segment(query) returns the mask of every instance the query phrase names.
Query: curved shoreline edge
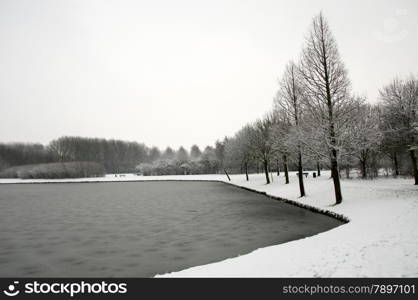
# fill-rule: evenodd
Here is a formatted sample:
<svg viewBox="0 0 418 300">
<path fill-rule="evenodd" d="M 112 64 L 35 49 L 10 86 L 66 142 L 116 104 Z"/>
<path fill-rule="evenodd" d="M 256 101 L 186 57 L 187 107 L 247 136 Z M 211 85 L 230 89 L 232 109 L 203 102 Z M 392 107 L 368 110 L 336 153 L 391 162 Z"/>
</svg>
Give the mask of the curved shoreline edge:
<svg viewBox="0 0 418 300">
<path fill-rule="evenodd" d="M 246 190 L 256 193 L 264 195 L 275 200 L 284 202 L 291 205 L 306 209 L 310 211 L 315 213 L 319 213 L 333 218 L 338 220 L 344 223 L 349 223 L 351 220 L 347 216 L 333 212 L 334 211 L 324 209 L 310 205 L 304 204 L 297 201 L 291 200 L 284 198 L 272 195 L 265 192 L 238 185 L 224 181 L 218 181 L 216 182 L 221 182 L 227 184 Z M 217 180 L 213 180 L 211 181 L 215 181 Z"/>
</svg>

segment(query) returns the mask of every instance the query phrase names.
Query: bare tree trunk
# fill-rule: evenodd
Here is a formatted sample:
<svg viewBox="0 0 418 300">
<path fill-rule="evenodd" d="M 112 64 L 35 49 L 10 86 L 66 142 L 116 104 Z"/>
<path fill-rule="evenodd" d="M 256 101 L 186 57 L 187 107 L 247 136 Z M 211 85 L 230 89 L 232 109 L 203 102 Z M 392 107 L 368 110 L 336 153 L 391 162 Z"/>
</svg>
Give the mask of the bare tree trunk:
<svg viewBox="0 0 418 300">
<path fill-rule="evenodd" d="M 317 176 L 320 177 L 321 175 L 321 169 L 319 161 L 317 161 L 317 174 L 318 172 Z"/>
<path fill-rule="evenodd" d="M 224 172 L 226 175 L 229 181 L 231 181 L 230 177 L 225 168 L 223 168 Z"/>
<path fill-rule="evenodd" d="M 289 177 L 288 170 L 287 159 L 287 155 L 283 155 L 283 163 L 285 175 L 285 184 L 289 184 Z"/>
<path fill-rule="evenodd" d="M 367 169 L 368 153 L 368 149 L 364 150 L 362 150 L 360 154 L 360 161 L 362 177 L 364 179 L 366 179 L 368 174 L 367 173 Z"/>
<path fill-rule="evenodd" d="M 393 154 L 394 167 L 395 171 L 394 176 L 395 177 L 399 176 L 399 167 L 397 155 L 396 150 Z"/>
<path fill-rule="evenodd" d="M 249 181 L 248 170 L 248 162 L 246 162 L 245 165 L 245 171 L 246 177 L 246 181 Z"/>
<path fill-rule="evenodd" d="M 367 177 L 367 166 L 366 161 L 367 160 L 364 159 L 360 160 L 361 167 L 362 177 L 364 179 L 368 178 Z"/>
<path fill-rule="evenodd" d="M 415 185 L 418 185 L 418 176 L 417 161 L 416 157 L 415 152 L 414 150 L 410 150 L 410 155 L 412 163 L 413 168 L 413 172 L 415 181 Z"/>
<path fill-rule="evenodd" d="M 345 167 L 346 174 L 346 178 L 349 179 L 350 177 L 350 167 L 347 165 L 346 169 Z"/>
<path fill-rule="evenodd" d="M 280 176 L 280 168 L 279 159 L 276 160 L 277 166 L 277 176 Z"/>
<path fill-rule="evenodd" d="M 302 159 L 302 155 L 300 151 L 299 150 L 298 157 L 298 177 L 300 192 L 300 197 L 304 197 L 305 196 L 305 192 L 303 178 L 303 172 Z"/>
<path fill-rule="evenodd" d="M 334 189 L 335 193 L 336 204 L 340 204 L 342 202 L 342 198 L 340 182 L 338 167 L 337 155 L 337 151 L 334 149 L 332 150 L 331 163 L 331 173 L 334 185 Z"/>
<path fill-rule="evenodd" d="M 270 184 L 270 181 L 268 169 L 268 163 L 267 159 L 264 159 L 263 163 L 264 167 L 264 169 L 266 180 L 266 184 Z"/>
<path fill-rule="evenodd" d="M 340 204 L 342 201 L 342 196 L 340 182 L 340 177 L 338 165 L 338 159 L 336 147 L 336 138 L 334 125 L 333 110 L 333 106 L 331 97 L 331 93 L 329 83 L 327 62 L 324 56 L 324 61 L 325 76 L 327 101 L 328 111 L 329 133 L 332 150 L 331 151 L 331 172 L 333 180 L 336 200 L 336 204 Z M 325 54 L 325 48 L 323 52 Z M 325 46 L 322 44 L 323 48 Z"/>
<path fill-rule="evenodd" d="M 332 149 L 331 154 L 331 172 L 333 180 L 335 194 L 336 204 L 340 204 L 342 201 L 342 196 L 340 182 L 337 151 L 335 148 L 336 145 L 335 134 L 333 115 L 333 110 L 330 93 L 329 84 L 326 85 L 327 96 L 328 112 L 329 116 L 330 134 L 331 145 Z M 326 82 L 328 83 L 328 75 L 325 71 Z M 325 70 L 327 70 L 326 63 L 325 65 Z"/>
<path fill-rule="evenodd" d="M 332 150 L 331 151 L 331 175 L 333 179 L 336 204 L 342 203 L 342 197 L 340 181 L 340 177 L 338 163 L 338 159 L 337 150 L 335 149 L 336 143 L 334 123 L 333 118 L 333 114 L 331 98 L 330 93 L 329 87 L 327 84 L 327 99 L 329 119 L 329 133 Z M 328 77 L 327 73 L 325 71 L 325 76 Z M 328 83 L 328 78 L 327 81 Z"/>
</svg>

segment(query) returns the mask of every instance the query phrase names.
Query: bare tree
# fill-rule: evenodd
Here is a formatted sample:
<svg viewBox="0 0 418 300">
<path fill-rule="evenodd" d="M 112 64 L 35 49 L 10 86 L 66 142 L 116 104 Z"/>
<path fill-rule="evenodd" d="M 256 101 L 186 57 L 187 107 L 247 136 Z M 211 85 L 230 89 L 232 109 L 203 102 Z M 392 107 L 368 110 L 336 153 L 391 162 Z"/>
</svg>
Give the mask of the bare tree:
<svg viewBox="0 0 418 300">
<path fill-rule="evenodd" d="M 223 141 L 217 140 L 215 143 L 215 153 L 219 163 L 219 165 L 222 169 L 227 177 L 228 180 L 231 181 L 230 177 L 226 169 L 224 164 L 225 158 L 225 145 L 227 142 L 228 138 L 226 137 L 224 137 Z"/>
<path fill-rule="evenodd" d="M 75 160 L 73 148 L 73 144 L 74 137 L 62 137 L 55 140 L 51 141 L 48 147 L 52 153 L 56 156 L 57 160 L 61 162 Z"/>
<path fill-rule="evenodd" d="M 238 165 L 240 169 L 244 168 L 245 173 L 247 182 L 249 181 L 249 177 L 248 173 L 249 165 L 252 159 L 251 145 L 250 140 L 250 127 L 247 125 L 237 132 L 233 138 L 229 138 L 225 144 L 225 161 L 227 165 L 231 166 Z"/>
<path fill-rule="evenodd" d="M 417 140 L 417 136 L 418 118 L 417 114 L 418 100 L 418 79 L 412 76 L 404 81 L 396 79 L 390 84 L 384 87 L 380 92 L 380 96 L 383 102 L 385 130 L 385 135 L 388 136 L 392 143 L 396 145 L 400 145 L 409 152 L 412 165 L 413 173 L 415 180 L 415 184 L 418 185 L 418 178 L 417 159 L 415 154 L 415 150 L 418 149 Z"/>
<path fill-rule="evenodd" d="M 334 186 L 336 202 L 338 204 L 342 202 L 342 195 L 338 169 L 338 141 L 339 137 L 338 122 L 343 122 L 342 118 L 346 112 L 347 101 L 350 101 L 348 96 L 350 83 L 348 78 L 346 69 L 340 57 L 335 39 L 324 16 L 320 13 L 313 20 L 311 29 L 302 52 L 300 67 L 300 73 L 303 80 L 304 91 L 306 94 L 306 105 L 310 113 L 317 121 L 316 125 L 324 131 L 325 144 L 329 153 L 331 170 Z"/>
<path fill-rule="evenodd" d="M 372 155 L 377 152 L 381 141 L 381 133 L 379 129 L 379 113 L 378 108 L 369 104 L 364 104 L 360 103 L 356 112 L 356 115 L 353 124 L 353 142 L 350 144 L 355 157 L 357 158 L 360 163 L 361 174 L 363 178 L 367 178 L 368 163 Z"/>
<path fill-rule="evenodd" d="M 263 119 L 256 121 L 253 126 L 251 126 L 250 134 L 251 146 L 253 155 L 255 159 L 262 163 L 266 179 L 266 184 L 270 184 L 269 169 L 269 163 L 271 159 L 275 152 L 273 145 L 272 137 L 273 119 L 271 115 L 266 115 Z"/>
<path fill-rule="evenodd" d="M 272 130 L 271 134 L 272 138 L 272 146 L 277 154 L 281 154 L 282 158 L 283 169 L 285 176 L 285 185 L 290 183 L 289 179 L 288 168 L 288 157 L 290 153 L 290 150 L 286 141 L 288 137 L 290 130 L 291 125 L 287 114 L 282 111 L 282 109 L 276 106 L 273 112 L 275 120 Z"/>
<path fill-rule="evenodd" d="M 293 61 L 290 61 L 286 67 L 279 84 L 279 90 L 274 102 L 276 106 L 280 108 L 284 114 L 286 114 L 289 121 L 294 130 L 298 132 L 302 116 L 302 104 L 303 92 L 299 73 L 297 67 Z M 300 193 L 300 197 L 305 197 L 305 191 L 303 179 L 303 167 L 301 146 L 300 143 L 296 142 L 296 149 L 298 165 L 298 177 Z"/>
</svg>

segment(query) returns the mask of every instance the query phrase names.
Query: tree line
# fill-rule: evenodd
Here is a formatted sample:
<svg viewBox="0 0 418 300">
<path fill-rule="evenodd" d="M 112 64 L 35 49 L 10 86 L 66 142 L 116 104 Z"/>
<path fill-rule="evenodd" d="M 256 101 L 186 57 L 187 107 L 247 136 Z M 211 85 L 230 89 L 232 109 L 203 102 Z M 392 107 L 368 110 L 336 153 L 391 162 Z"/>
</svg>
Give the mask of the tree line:
<svg viewBox="0 0 418 300">
<path fill-rule="evenodd" d="M 76 162 L 53 162 L 21 165 L 7 168 L 7 169 L 0 171 L 0 178 L 9 178 L 32 179 L 47 179 L 70 178 L 102 177 L 105 173 L 104 167 L 100 164 L 95 162 L 90 162 L 78 161 Z"/>
<path fill-rule="evenodd" d="M 202 151 L 197 145 L 193 145 L 189 153 L 184 147 L 180 147 L 176 153 L 171 148 L 167 148 L 163 153 L 155 153 L 154 157 L 155 159 L 151 162 L 145 162 L 138 165 L 136 171 L 143 175 L 175 175 L 182 174 L 180 175 L 197 174 L 210 174 L 219 173 L 223 168 L 224 145 L 221 141 L 217 141 L 214 147 L 208 146 Z"/>
<path fill-rule="evenodd" d="M 368 103 L 366 98 L 354 94 L 351 89 L 351 85 L 346 68 L 340 56 L 336 41 L 324 16 L 320 12 L 313 20 L 298 60 L 289 62 L 280 78 L 278 91 L 274 99 L 273 109 L 265 117 L 246 125 L 232 137 L 225 140 L 225 151 L 226 163 L 230 168 L 244 169 L 248 180 L 248 166 L 254 161 L 262 164 L 267 184 L 271 181 L 268 171 L 279 166 L 279 160 L 285 175 L 285 183 L 289 183 L 288 166 L 289 160 L 298 171 L 299 188 L 301 197 L 306 195 L 303 177 L 303 169 L 315 166 L 319 176 L 322 166 L 330 169 L 334 187 L 336 203 L 341 203 L 343 199 L 340 182 L 341 172 L 349 178 L 352 168 L 358 168 L 363 178 L 377 176 L 380 169 L 384 168 L 393 175 L 412 174 L 418 185 L 418 176 L 416 155 L 418 126 L 417 117 L 418 78 L 412 75 L 404 79 L 395 79 L 379 90 L 379 101 L 376 105 Z"/>
<path fill-rule="evenodd" d="M 149 147 L 141 143 L 118 140 L 64 136 L 52 141 L 47 145 L 24 143 L 0 143 L 0 172 L 3 171 L 3 178 L 8 174 L 15 174 L 17 170 L 23 170 L 15 166 L 29 165 L 32 167 L 37 164 L 77 162 L 96 162 L 103 166 L 106 173 L 131 173 L 136 172 L 147 175 L 192 174 L 215 173 L 220 171 L 223 148 L 223 144 L 219 142 L 215 143 L 215 147 L 207 146 L 202 152 L 197 145 L 191 146 L 190 153 L 182 146 L 177 150 L 168 147 L 163 151 L 156 147 Z M 12 172 L 4 172 L 7 168 Z"/>
</svg>

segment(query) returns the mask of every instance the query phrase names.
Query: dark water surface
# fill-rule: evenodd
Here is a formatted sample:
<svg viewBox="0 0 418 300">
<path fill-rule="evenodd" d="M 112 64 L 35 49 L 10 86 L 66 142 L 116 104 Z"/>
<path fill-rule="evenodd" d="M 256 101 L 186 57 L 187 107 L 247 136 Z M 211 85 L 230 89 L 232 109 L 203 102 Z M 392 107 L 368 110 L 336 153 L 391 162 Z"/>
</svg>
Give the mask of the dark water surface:
<svg viewBox="0 0 418 300">
<path fill-rule="evenodd" d="M 38 184 L 0 184 L 0 277 L 88 277 L 93 276 L 102 277 L 146 277 L 218 261 L 250 252 L 258 248 L 281 243 L 309 236 L 339 226 L 341 222 L 329 217 L 271 199 L 265 196 L 225 184 L 214 182 L 137 182 Z"/>
</svg>

